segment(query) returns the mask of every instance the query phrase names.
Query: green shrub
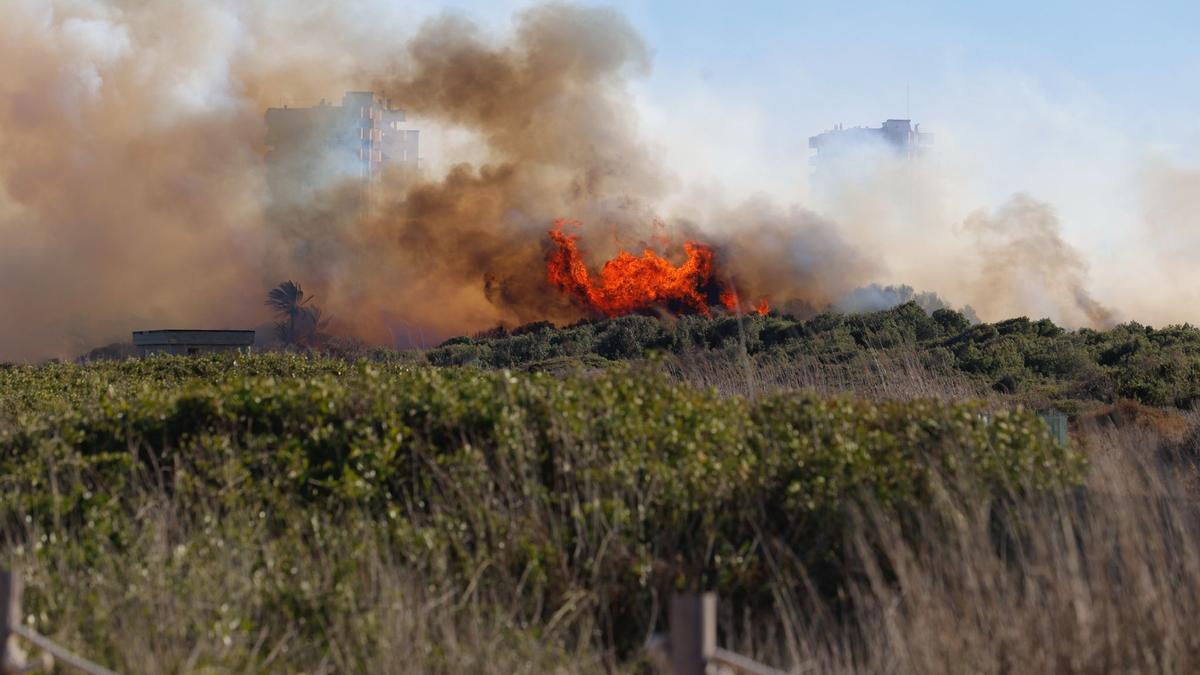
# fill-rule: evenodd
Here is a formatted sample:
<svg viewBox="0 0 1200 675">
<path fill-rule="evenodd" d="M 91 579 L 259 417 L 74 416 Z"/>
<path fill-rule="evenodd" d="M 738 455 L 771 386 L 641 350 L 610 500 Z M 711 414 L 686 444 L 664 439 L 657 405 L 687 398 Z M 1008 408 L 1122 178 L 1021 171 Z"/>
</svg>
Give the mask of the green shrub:
<svg viewBox="0 0 1200 675">
<path fill-rule="evenodd" d="M 455 338 L 428 353 L 429 362 L 439 365 L 477 365 L 481 367 L 524 367 L 553 358 L 594 355 L 613 360 L 636 360 L 661 350 L 680 355 L 706 351 L 721 355 L 732 349 L 753 358 L 781 354 L 818 357 L 823 363 L 842 364 L 873 361 L 879 354 L 918 352 L 921 362 L 942 375 L 956 370 L 989 387 L 1004 382 L 1000 388 L 1019 400 L 1027 400 L 1025 392 L 1059 391 L 1065 395 L 1085 397 L 1077 405 L 1093 401 L 1111 402 L 1117 396 L 1133 397 L 1146 404 L 1187 407 L 1200 398 L 1200 330 L 1187 324 L 1156 329 L 1131 322 L 1105 331 L 1086 329 L 1068 332 L 1047 319 L 1015 318 L 993 324 L 971 324 L 962 313 L 943 309 L 928 314 L 914 302 L 866 314 L 823 313 L 803 321 L 787 316 L 685 316 L 663 321 L 644 316 L 580 323 L 558 330 L 541 321 L 509 332 L 500 327 L 475 339 Z"/>
<path fill-rule="evenodd" d="M 229 514 L 260 513 L 247 540 L 263 537 L 277 544 L 238 551 L 262 570 L 253 622 L 269 626 L 299 625 L 319 645 L 324 622 L 351 610 L 335 585 L 322 594 L 292 598 L 286 574 L 264 556 L 274 549 L 300 552 L 325 545 L 358 546 L 335 536 L 324 544 L 296 525 L 326 519 L 331 527 L 377 543 L 400 564 L 455 587 L 502 589 L 528 604 L 531 622 L 544 620 L 584 596 L 604 620 L 603 642 L 629 654 L 647 634 L 654 599 L 678 587 L 710 587 L 749 609 L 769 607 L 772 564 L 763 546 L 783 546 L 830 593 L 840 584 L 837 564 L 849 507 L 870 502 L 897 514 L 929 508 L 937 479 L 965 470 L 979 478 L 980 495 L 1071 483 L 1082 469 L 1079 455 L 1058 446 L 1032 412 L 999 413 L 986 422 L 978 404 L 880 403 L 789 394 L 748 401 L 684 387 L 650 371 L 624 368 L 587 376 L 450 369 L 281 356 L 164 358 L 81 367 L 61 365 L 0 371 L 0 391 L 15 413 L 0 420 L 0 519 L 14 542 L 27 530 L 60 542 L 34 552 L 64 570 L 85 570 L 134 544 L 136 516 L 164 497 L 183 521 L 201 523 Z M 42 597 L 50 625 L 70 605 L 90 599 Z M 640 318 L 618 324 L 638 345 L 654 334 Z"/>
<path fill-rule="evenodd" d="M 649 348 L 666 346 L 665 332 L 660 321 L 652 317 L 633 315 L 614 319 L 597 337 L 596 346 L 597 353 L 609 359 L 629 359 L 643 356 Z"/>
</svg>

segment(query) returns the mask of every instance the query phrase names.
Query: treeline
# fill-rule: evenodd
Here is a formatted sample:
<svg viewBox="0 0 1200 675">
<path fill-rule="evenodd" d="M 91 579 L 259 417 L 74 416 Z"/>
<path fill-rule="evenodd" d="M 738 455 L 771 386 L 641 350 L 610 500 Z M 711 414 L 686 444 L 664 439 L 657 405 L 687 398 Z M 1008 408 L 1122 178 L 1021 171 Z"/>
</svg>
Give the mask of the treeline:
<svg viewBox="0 0 1200 675">
<path fill-rule="evenodd" d="M 911 302 L 886 311 L 862 314 L 823 314 L 807 320 L 772 314 L 765 316 L 683 317 L 665 320 L 646 316 L 631 316 L 558 328 L 541 321 L 511 330 L 496 329 L 473 337 L 456 337 L 425 353 L 429 362 L 438 365 L 475 365 L 480 367 L 541 369 L 568 363 L 602 367 L 612 361 L 640 359 L 658 352 L 678 356 L 715 352 L 776 362 L 796 357 L 814 358 L 834 368 L 867 353 L 878 354 L 906 350 L 915 352 L 924 367 L 935 373 L 965 375 L 1002 394 L 1037 398 L 1070 407 L 1073 402 L 1133 399 L 1148 405 L 1190 408 L 1200 397 L 1200 330 L 1188 324 L 1157 329 L 1132 322 L 1104 331 L 1085 329 L 1068 331 L 1046 319 L 1015 318 L 996 323 L 971 324 L 963 315 L 947 308 L 928 313 Z"/>
</svg>

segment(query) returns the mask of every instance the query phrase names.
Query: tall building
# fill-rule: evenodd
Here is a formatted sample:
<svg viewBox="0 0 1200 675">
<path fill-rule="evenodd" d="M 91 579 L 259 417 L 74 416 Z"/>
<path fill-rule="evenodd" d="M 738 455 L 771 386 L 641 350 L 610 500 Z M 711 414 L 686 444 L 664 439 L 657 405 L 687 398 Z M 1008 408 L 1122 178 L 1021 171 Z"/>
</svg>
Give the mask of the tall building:
<svg viewBox="0 0 1200 675">
<path fill-rule="evenodd" d="M 932 135 L 919 130 L 919 124 L 913 125 L 909 119 L 887 119 L 879 128 L 867 127 L 856 127 L 846 128 L 840 125 L 830 130 L 809 138 L 809 147 L 817 151 L 816 161 L 820 162 L 829 159 L 837 159 L 863 147 L 875 147 L 890 148 L 900 155 L 909 156 L 919 155 L 932 141 Z"/>
<path fill-rule="evenodd" d="M 265 225 L 271 237 L 271 245 L 266 247 L 263 269 L 263 284 L 268 288 L 285 279 L 299 278 L 318 287 L 332 276 L 352 273 L 353 257 L 348 257 L 346 232 L 352 232 L 365 217 L 382 212 L 390 203 L 403 199 L 408 185 L 419 179 L 419 131 L 405 128 L 405 114 L 371 91 L 345 93 L 339 106 L 322 101 L 314 107 L 274 107 L 266 110 L 266 196 Z"/>
<path fill-rule="evenodd" d="M 313 198 L 319 191 L 355 184 L 365 192 L 388 171 L 415 174 L 419 168 L 419 131 L 404 128 L 405 116 L 403 111 L 391 107 L 388 101 L 368 91 L 346 92 L 339 107 L 322 100 L 317 106 L 269 108 L 266 112 L 267 180 L 275 206 L 295 206 Z"/>
</svg>

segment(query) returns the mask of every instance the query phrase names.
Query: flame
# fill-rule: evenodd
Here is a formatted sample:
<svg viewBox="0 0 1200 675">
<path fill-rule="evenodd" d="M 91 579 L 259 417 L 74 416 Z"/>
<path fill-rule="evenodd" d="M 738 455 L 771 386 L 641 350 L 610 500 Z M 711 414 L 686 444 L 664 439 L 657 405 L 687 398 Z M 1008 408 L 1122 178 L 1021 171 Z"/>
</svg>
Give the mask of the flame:
<svg viewBox="0 0 1200 675">
<path fill-rule="evenodd" d="M 579 226 L 579 221 L 558 218 L 549 234 L 554 247 L 547 257 L 547 277 L 551 283 L 591 311 L 611 317 L 659 308 L 678 313 L 711 315 L 710 302 L 718 302 L 731 312 L 737 312 L 741 305 L 737 291 L 719 282 L 715 270 L 715 254 L 712 248 L 704 244 L 690 241 L 683 244 L 687 259 L 678 267 L 648 248 L 639 257 L 624 250 L 603 265 L 595 282 L 582 259 L 578 246 L 579 236 L 562 232 L 564 225 Z M 761 314 L 767 313 L 768 304 L 765 297 L 754 310 Z"/>
<path fill-rule="evenodd" d="M 731 312 L 737 312 L 741 309 L 742 304 L 738 295 L 733 289 L 726 289 L 720 293 L 720 300 L 723 306 Z M 751 310 L 759 315 L 764 315 L 768 314 L 770 310 L 769 299 L 764 296 L 759 301 Z"/>
</svg>

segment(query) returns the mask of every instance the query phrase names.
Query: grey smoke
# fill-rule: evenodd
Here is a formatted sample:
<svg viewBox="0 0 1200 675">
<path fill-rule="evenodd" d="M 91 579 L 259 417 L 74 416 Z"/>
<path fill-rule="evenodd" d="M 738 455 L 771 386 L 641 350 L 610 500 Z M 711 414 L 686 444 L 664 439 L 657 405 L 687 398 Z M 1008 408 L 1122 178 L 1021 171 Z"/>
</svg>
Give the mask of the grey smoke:
<svg viewBox="0 0 1200 675">
<path fill-rule="evenodd" d="M 969 305 L 957 308 L 953 306 L 936 293 L 931 291 L 916 292 L 910 285 L 882 285 L 874 283 L 855 289 L 834 304 L 838 311 L 849 313 L 863 313 L 889 309 L 911 301 L 930 314 L 941 309 L 949 309 L 959 311 L 972 323 L 978 323 L 979 319 L 973 308 Z"/>
</svg>

